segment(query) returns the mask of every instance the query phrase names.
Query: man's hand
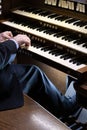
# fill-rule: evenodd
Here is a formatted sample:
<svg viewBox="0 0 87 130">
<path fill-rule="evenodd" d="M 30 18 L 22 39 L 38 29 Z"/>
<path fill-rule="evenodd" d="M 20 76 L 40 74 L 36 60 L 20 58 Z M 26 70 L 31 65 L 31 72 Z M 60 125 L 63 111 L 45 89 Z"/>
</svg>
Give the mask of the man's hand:
<svg viewBox="0 0 87 130">
<path fill-rule="evenodd" d="M 1 33 L 0 34 L 0 42 L 3 42 L 7 40 L 11 40 L 11 39 L 15 40 L 20 47 L 24 47 L 22 46 L 27 47 L 31 45 L 31 41 L 29 37 L 28 36 L 23 34 L 19 34 L 15 36 L 14 37 L 11 31 L 6 31 Z"/>
<path fill-rule="evenodd" d="M 27 35 L 19 34 L 14 37 L 12 38 L 19 44 L 20 48 L 22 46 L 26 46 L 24 47 L 29 46 L 31 45 L 31 41 L 29 37 Z"/>
<path fill-rule="evenodd" d="M 0 42 L 4 42 L 4 41 L 12 38 L 13 36 L 12 32 L 10 31 L 6 31 L 1 33 L 0 34 Z"/>
</svg>

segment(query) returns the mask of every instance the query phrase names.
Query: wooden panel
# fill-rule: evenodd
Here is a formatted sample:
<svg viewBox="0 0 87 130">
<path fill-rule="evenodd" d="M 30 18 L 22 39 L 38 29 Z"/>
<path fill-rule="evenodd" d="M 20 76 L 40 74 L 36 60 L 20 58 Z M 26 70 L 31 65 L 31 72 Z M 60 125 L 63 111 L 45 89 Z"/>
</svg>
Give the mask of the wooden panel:
<svg viewBox="0 0 87 130">
<path fill-rule="evenodd" d="M 68 75 L 52 67 L 40 62 L 36 60 L 31 57 L 27 56 L 29 55 L 24 54 L 20 53 L 22 54 L 18 54 L 17 59 L 17 63 L 24 64 L 32 64 L 36 65 L 42 69 L 40 70 L 43 70 L 48 77 L 59 90 L 64 94 L 66 90 L 66 76 Z"/>
</svg>

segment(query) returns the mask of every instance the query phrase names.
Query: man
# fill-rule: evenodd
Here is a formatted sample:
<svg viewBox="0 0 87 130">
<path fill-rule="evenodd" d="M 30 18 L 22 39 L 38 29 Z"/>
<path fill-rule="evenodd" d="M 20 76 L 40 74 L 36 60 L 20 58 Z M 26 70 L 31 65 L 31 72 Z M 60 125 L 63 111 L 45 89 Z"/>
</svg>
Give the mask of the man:
<svg viewBox="0 0 87 130">
<path fill-rule="evenodd" d="M 21 93 L 24 93 L 31 97 L 35 100 L 52 113 L 57 117 L 59 117 L 64 111 L 64 114 L 73 111 L 73 108 L 75 108 L 76 100 L 76 93 L 73 87 L 74 81 L 71 82 L 67 85 L 69 86 L 67 91 L 66 91 L 65 95 L 61 95 L 63 94 L 57 89 L 43 72 L 37 66 L 33 65 L 32 66 L 30 65 L 12 64 L 12 61 L 14 61 L 18 48 L 22 46 L 23 45 L 28 46 L 32 45 L 31 44 L 30 38 L 25 35 L 19 34 L 13 37 L 12 33 L 9 31 L 5 31 L 7 32 L 2 32 L 0 35 L 0 42 L 1 40 L 0 47 L 0 110 L 5 110 L 19 107 L 23 105 L 23 94 Z"/>
</svg>

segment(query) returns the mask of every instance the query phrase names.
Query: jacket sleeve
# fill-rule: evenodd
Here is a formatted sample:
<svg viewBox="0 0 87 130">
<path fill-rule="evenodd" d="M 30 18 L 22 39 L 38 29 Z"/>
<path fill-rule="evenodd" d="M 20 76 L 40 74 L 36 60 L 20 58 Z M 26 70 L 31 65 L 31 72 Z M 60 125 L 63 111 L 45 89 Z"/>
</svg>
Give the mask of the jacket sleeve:
<svg viewBox="0 0 87 130">
<path fill-rule="evenodd" d="M 14 54 L 16 54 L 17 50 L 17 48 L 15 42 L 11 40 L 8 40 L 2 43 L 0 43 L 0 70 L 4 68 L 8 63 L 9 65 L 10 57 Z"/>
</svg>

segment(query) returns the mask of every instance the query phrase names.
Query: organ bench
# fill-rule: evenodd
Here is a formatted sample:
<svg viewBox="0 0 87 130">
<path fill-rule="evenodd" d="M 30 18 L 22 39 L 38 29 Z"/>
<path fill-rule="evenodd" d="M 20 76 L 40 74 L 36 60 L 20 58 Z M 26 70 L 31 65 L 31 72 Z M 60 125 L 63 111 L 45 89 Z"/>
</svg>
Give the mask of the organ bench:
<svg viewBox="0 0 87 130">
<path fill-rule="evenodd" d="M 56 118 L 50 113 L 41 106 L 39 104 L 29 97 L 25 95 L 24 96 L 24 106 L 19 108 L 10 110 L 2 111 L 0 113 L 0 130 L 70 130 L 66 125 Z"/>
</svg>

